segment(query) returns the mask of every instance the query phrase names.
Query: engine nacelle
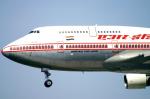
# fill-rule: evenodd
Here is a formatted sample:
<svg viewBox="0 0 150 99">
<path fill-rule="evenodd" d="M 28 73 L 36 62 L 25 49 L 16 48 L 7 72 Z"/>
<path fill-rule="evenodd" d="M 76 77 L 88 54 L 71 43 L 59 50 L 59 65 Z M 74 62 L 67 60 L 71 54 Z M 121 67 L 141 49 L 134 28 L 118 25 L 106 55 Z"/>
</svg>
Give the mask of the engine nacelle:
<svg viewBox="0 0 150 99">
<path fill-rule="evenodd" d="M 148 76 L 145 74 L 126 74 L 124 77 L 125 87 L 128 89 L 136 89 L 145 88 L 146 86 L 150 86 L 150 76 Z"/>
</svg>

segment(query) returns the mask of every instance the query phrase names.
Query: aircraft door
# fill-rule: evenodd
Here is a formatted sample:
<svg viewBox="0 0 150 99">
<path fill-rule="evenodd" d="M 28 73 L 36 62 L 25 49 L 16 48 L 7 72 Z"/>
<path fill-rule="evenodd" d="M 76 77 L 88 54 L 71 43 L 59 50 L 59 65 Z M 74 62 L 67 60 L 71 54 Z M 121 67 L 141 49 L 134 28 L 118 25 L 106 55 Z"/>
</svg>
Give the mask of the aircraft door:
<svg viewBox="0 0 150 99">
<path fill-rule="evenodd" d="M 60 41 L 58 42 L 57 43 L 57 51 L 63 53 L 64 51 L 64 43 Z"/>
<path fill-rule="evenodd" d="M 97 35 L 96 26 L 89 26 L 89 35 L 93 37 L 96 37 Z"/>
<path fill-rule="evenodd" d="M 112 47 L 112 53 L 115 54 L 119 52 L 118 50 L 119 44 L 118 46 L 118 41 L 117 40 L 113 40 L 111 41 Z"/>
<path fill-rule="evenodd" d="M 112 47 L 113 51 L 114 49 L 118 49 L 118 41 L 117 40 L 113 40 L 111 41 Z"/>
</svg>

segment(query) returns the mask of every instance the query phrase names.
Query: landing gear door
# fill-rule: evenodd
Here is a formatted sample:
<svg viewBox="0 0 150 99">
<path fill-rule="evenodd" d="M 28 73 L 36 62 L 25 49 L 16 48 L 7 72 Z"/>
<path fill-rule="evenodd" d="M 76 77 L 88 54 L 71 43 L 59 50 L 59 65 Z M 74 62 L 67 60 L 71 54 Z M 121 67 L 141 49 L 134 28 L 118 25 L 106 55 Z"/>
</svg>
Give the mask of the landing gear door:
<svg viewBox="0 0 150 99">
<path fill-rule="evenodd" d="M 96 37 L 97 36 L 96 27 L 97 26 L 89 26 L 89 35 L 93 37 Z"/>
<path fill-rule="evenodd" d="M 57 44 L 57 51 L 61 53 L 65 52 L 64 51 L 64 43 L 60 41 L 58 41 Z"/>
</svg>

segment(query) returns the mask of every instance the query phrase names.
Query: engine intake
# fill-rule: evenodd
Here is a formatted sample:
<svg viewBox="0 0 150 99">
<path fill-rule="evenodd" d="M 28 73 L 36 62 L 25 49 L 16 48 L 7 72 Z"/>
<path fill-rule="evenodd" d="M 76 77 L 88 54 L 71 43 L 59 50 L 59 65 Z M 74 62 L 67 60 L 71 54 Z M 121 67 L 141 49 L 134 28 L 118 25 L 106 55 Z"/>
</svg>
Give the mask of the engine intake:
<svg viewBox="0 0 150 99">
<path fill-rule="evenodd" d="M 124 74 L 124 79 L 125 87 L 128 89 L 139 89 L 147 87 L 145 86 L 150 86 L 150 76 L 149 76 L 145 74 L 126 74 L 125 76 Z"/>
</svg>

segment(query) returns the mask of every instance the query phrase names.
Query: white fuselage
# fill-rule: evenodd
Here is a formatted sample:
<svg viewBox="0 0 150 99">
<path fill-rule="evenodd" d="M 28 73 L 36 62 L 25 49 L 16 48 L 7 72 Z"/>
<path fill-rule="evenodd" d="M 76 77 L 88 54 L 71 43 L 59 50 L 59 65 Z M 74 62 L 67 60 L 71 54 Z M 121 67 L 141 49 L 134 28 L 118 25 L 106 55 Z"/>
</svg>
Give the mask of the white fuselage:
<svg viewBox="0 0 150 99">
<path fill-rule="evenodd" d="M 146 73 L 150 72 L 150 29 L 148 28 L 135 27 L 121 26 L 48 26 L 46 27 L 41 27 L 35 29 L 25 36 L 11 43 L 4 47 L 2 53 L 7 57 L 11 59 L 20 63 L 35 67 L 42 68 L 48 68 L 58 70 L 62 70 L 85 71 L 105 71 L 128 72 L 133 72 Z"/>
</svg>

